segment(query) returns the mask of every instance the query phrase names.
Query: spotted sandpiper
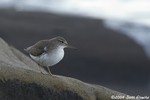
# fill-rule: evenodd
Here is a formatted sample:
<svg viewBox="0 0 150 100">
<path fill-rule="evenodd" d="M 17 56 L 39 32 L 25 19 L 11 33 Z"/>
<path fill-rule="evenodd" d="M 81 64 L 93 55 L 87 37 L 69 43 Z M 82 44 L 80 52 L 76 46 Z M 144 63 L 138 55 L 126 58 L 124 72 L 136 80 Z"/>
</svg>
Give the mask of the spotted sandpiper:
<svg viewBox="0 0 150 100">
<path fill-rule="evenodd" d="M 25 51 L 27 51 L 32 59 L 41 66 L 43 67 L 47 67 L 49 74 L 53 76 L 49 68 L 49 67 L 54 65 L 61 61 L 63 59 L 64 55 L 64 48 L 76 48 L 68 44 L 66 40 L 62 37 L 59 36 L 48 40 L 41 40 L 33 45 L 25 49 Z"/>
</svg>

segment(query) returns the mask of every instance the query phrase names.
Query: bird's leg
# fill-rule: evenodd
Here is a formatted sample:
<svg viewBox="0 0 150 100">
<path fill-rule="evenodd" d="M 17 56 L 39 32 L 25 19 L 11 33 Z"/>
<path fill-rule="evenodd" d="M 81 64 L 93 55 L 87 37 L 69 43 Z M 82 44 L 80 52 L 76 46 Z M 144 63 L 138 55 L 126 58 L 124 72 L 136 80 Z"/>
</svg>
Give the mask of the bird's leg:
<svg viewBox="0 0 150 100">
<path fill-rule="evenodd" d="M 48 71 L 51 76 L 54 77 L 54 76 L 51 72 L 48 66 L 47 67 Z"/>
<path fill-rule="evenodd" d="M 45 74 L 41 69 L 39 65 L 39 70 L 42 74 L 46 75 Z"/>
<path fill-rule="evenodd" d="M 38 65 L 38 69 L 40 73 L 45 74 L 41 69 L 40 66 L 42 67 L 39 63 Z"/>
<path fill-rule="evenodd" d="M 47 65 L 48 73 L 53 77 L 54 77 L 56 76 L 52 74 L 48 66 Z M 45 73 L 41 70 L 40 66 L 43 67 L 39 64 L 38 63 L 39 67 L 38 68 L 41 73 L 45 75 Z"/>
</svg>

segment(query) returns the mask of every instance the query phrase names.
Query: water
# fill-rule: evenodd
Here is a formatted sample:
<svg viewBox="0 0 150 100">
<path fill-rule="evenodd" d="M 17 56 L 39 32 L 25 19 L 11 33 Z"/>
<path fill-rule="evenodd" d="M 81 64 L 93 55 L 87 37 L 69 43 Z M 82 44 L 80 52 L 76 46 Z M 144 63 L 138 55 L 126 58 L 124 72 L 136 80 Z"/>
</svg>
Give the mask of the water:
<svg viewBox="0 0 150 100">
<path fill-rule="evenodd" d="M 141 46 L 145 52 L 146 55 L 150 58 L 150 9 L 150 0 L 0 0 L 0 7 L 3 8 L 12 8 L 16 10 L 17 11 L 36 11 L 51 12 L 61 14 L 67 14 L 72 15 L 89 17 L 99 19 L 103 19 L 105 27 L 118 31 L 121 31 L 119 32 L 128 36 Z"/>
<path fill-rule="evenodd" d="M 150 0 L 0 0 L 0 7 L 12 7 L 19 11 L 25 11 L 23 10 L 32 11 L 42 11 L 67 14 L 72 14 L 82 16 L 86 16 L 101 19 L 115 19 L 120 20 L 129 21 L 146 25 L 149 25 L 150 27 Z"/>
<path fill-rule="evenodd" d="M 3 8 L 12 8 L 17 10 L 18 11 L 40 11 L 57 13 L 81 16 L 90 17 L 98 19 L 102 19 L 105 20 L 104 23 L 105 26 L 111 29 L 119 31 L 124 34 L 128 36 L 141 46 L 144 50 L 147 56 L 150 58 L 150 45 L 149 47 L 150 41 L 150 0 L 0 0 L 0 7 Z"/>
<path fill-rule="evenodd" d="M 106 20 L 105 22 L 104 20 L 104 25 L 109 28 L 114 30 L 121 31 L 119 32 L 128 36 L 132 39 L 143 48 L 147 56 L 150 58 L 150 44 L 149 46 L 150 42 L 150 27 L 141 25 L 139 24 L 132 23 L 128 22 L 120 21 L 114 21 Z"/>
</svg>

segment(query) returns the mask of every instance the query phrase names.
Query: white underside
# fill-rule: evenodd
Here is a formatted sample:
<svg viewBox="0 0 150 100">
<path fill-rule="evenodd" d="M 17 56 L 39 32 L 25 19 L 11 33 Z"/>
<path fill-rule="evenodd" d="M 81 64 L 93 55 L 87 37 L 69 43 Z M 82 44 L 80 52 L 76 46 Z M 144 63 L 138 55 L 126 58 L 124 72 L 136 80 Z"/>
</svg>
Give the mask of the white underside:
<svg viewBox="0 0 150 100">
<path fill-rule="evenodd" d="M 31 58 L 39 64 L 43 66 L 52 66 L 56 64 L 62 60 L 64 56 L 64 49 L 63 48 L 59 48 L 54 50 L 50 53 L 45 53 L 39 56 L 36 56 L 30 55 Z"/>
</svg>

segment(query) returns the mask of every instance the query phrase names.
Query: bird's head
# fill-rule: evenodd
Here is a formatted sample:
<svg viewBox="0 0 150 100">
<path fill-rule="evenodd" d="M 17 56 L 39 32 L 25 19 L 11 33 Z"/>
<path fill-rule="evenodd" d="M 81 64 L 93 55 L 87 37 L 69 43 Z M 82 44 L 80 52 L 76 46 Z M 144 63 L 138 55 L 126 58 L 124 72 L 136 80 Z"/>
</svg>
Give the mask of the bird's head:
<svg viewBox="0 0 150 100">
<path fill-rule="evenodd" d="M 62 46 L 64 48 L 68 48 L 77 49 L 77 48 L 68 44 L 66 40 L 62 37 L 60 36 L 56 37 L 51 40 L 56 43 L 54 44 L 57 44 L 57 46 Z"/>
</svg>

